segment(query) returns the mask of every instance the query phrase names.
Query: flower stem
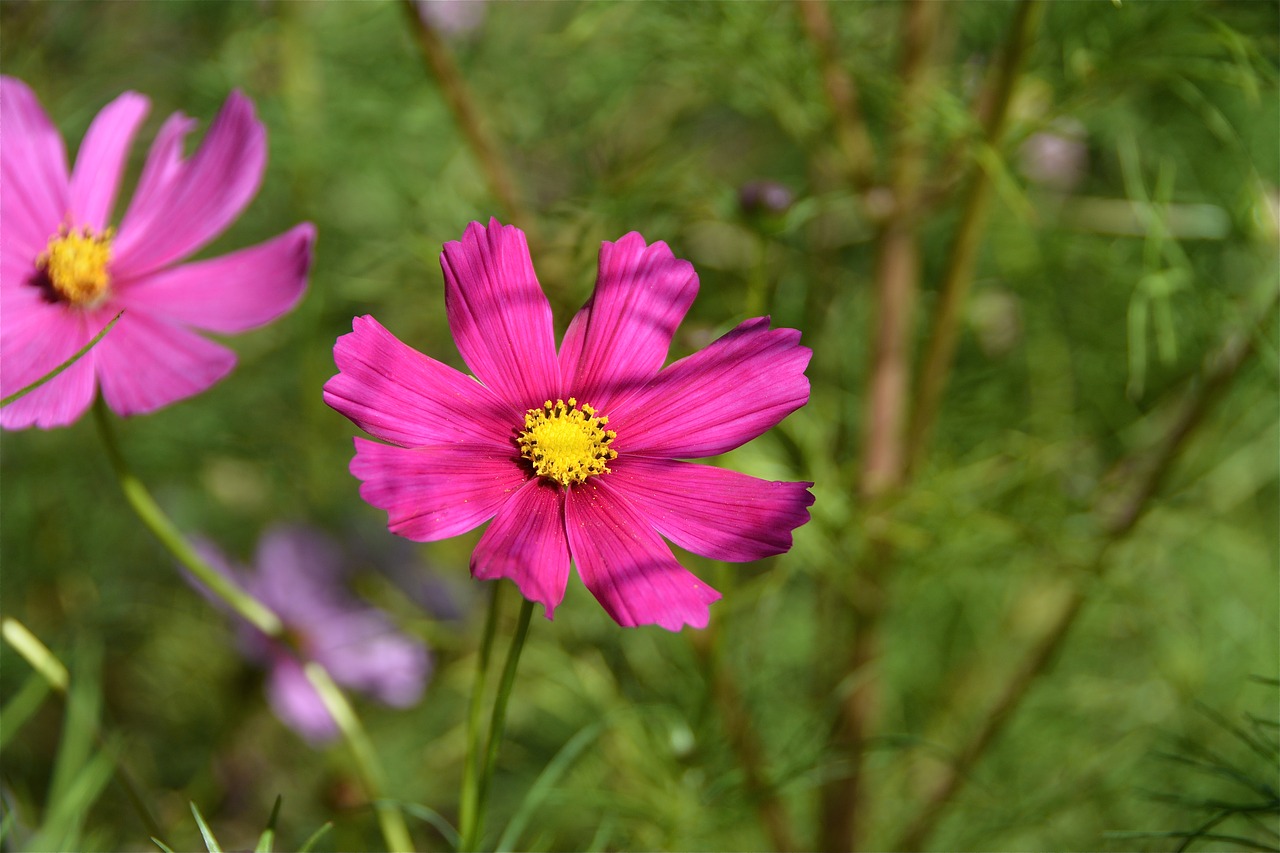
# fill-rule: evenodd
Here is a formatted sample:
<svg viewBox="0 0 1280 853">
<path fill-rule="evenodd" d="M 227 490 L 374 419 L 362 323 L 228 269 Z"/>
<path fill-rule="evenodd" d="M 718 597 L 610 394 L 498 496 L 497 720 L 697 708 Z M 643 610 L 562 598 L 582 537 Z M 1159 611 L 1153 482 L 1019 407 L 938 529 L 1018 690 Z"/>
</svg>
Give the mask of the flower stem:
<svg viewBox="0 0 1280 853">
<path fill-rule="evenodd" d="M 483 773 L 480 778 L 476 825 L 478 829 L 482 823 L 488 794 L 489 785 L 504 731 L 507 708 L 519 661 L 528 632 L 534 605 L 532 601 L 523 599 L 517 625 L 509 647 L 490 722 Z"/>
<path fill-rule="evenodd" d="M 280 637 L 284 629 L 278 617 L 227 577 L 208 564 L 191 546 L 154 500 L 145 486 L 130 470 L 121 452 L 103 399 L 100 395 L 94 403 L 94 416 L 108 456 L 127 500 L 138 516 L 158 540 L 215 595 L 225 602 L 257 629 L 272 638 Z"/>
<path fill-rule="evenodd" d="M 480 727 L 483 705 L 482 699 L 501 603 L 503 584 L 499 582 L 493 585 L 480 648 L 468 715 L 467 748 L 460 800 L 459 830 L 462 840 L 459 850 L 470 851 L 474 849 L 477 837 L 478 827 L 481 770 L 480 739 Z"/>
<path fill-rule="evenodd" d="M 305 674 L 318 693 L 350 747 L 358 773 L 375 810 L 383 837 L 392 853 L 403 853 L 414 849 L 404 818 L 396 804 L 380 798 L 385 785 L 381 768 L 371 743 L 352 707 L 327 671 L 319 663 L 311 662 L 305 665 Z"/>
<path fill-rule="evenodd" d="M 100 395 L 94 404 L 94 416 L 108 456 L 127 500 L 140 519 L 164 546 L 215 595 L 256 628 L 269 637 L 278 638 L 283 635 L 283 626 L 277 614 L 204 561 L 154 500 L 145 486 L 129 468 L 121 452 L 103 399 Z M 388 849 L 394 853 L 413 851 L 412 843 L 401 814 L 395 805 L 378 801 L 382 775 L 376 756 L 352 708 L 325 669 L 315 662 L 307 665 L 307 673 L 348 741 L 356 761 L 357 770 L 378 813 L 379 821 Z"/>
<path fill-rule="evenodd" d="M 53 379 L 70 367 L 99 343 L 121 318 L 125 311 L 121 310 L 93 338 L 70 357 L 52 370 L 24 387 L 0 400 L 0 408 L 5 407 L 37 389 Z"/>
</svg>

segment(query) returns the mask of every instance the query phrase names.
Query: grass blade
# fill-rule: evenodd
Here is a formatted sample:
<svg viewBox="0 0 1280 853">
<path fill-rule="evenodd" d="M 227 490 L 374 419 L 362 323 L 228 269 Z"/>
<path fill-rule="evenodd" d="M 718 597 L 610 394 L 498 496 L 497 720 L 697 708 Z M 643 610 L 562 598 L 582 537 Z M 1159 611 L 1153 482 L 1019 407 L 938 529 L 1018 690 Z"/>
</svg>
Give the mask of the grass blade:
<svg viewBox="0 0 1280 853">
<path fill-rule="evenodd" d="M 600 733 L 603 724 L 597 722 L 581 730 L 570 739 L 551 760 L 532 785 L 501 836 L 495 849 L 499 853 L 511 850 L 529 821 L 555 785 L 583 751 Z"/>
<path fill-rule="evenodd" d="M 122 317 L 124 311 L 122 310 L 92 339 L 84 346 L 56 368 L 33 382 L 10 395 L 0 400 L 0 408 L 4 407 L 33 391 L 50 381 L 75 363 L 97 345 Z"/>
<path fill-rule="evenodd" d="M 191 801 L 190 806 L 206 846 L 208 853 L 224 853 L 195 803 Z"/>
</svg>

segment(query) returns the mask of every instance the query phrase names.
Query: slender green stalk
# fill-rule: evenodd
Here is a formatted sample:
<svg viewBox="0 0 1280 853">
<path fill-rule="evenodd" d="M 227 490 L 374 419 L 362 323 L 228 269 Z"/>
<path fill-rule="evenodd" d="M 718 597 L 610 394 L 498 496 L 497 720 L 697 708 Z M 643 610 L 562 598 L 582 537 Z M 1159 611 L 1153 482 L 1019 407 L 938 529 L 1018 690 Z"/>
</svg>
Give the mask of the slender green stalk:
<svg viewBox="0 0 1280 853">
<path fill-rule="evenodd" d="M 70 367 L 101 341 L 120 319 L 125 312 L 121 310 L 104 327 L 98 334 L 69 358 L 51 371 L 33 382 L 0 400 L 0 409 L 37 389 L 57 376 Z"/>
<path fill-rule="evenodd" d="M 33 634 L 20 622 L 10 617 L 5 617 L 0 628 L 3 637 L 53 689 L 61 695 L 65 696 L 69 682 L 69 674 L 64 664 Z"/>
<path fill-rule="evenodd" d="M 490 781 L 503 736 L 507 708 L 519 661 L 530 624 L 534 603 L 527 599 L 523 599 L 516 629 L 509 647 L 491 717 L 486 748 L 486 755 L 479 785 L 476 826 L 477 832 L 482 825 Z"/>
<path fill-rule="evenodd" d="M 314 662 L 306 663 L 304 671 L 308 679 L 315 688 L 351 749 L 357 771 L 376 812 L 381 831 L 390 851 L 394 853 L 405 853 L 414 849 L 404 818 L 396 804 L 381 798 L 385 785 L 385 779 L 375 751 L 351 705 L 323 666 Z"/>
<path fill-rule="evenodd" d="M 460 801 L 459 830 L 462 841 L 460 851 L 473 851 L 477 839 L 479 811 L 481 770 L 480 729 L 483 706 L 483 696 L 501 602 L 504 585 L 499 581 L 493 585 L 478 657 L 468 716 L 467 747 Z"/>
<path fill-rule="evenodd" d="M 275 638 L 281 636 L 283 628 L 278 617 L 227 577 L 215 569 L 198 554 L 154 500 L 145 486 L 130 470 L 121 452 L 103 399 L 99 396 L 94 405 L 94 416 L 107 453 L 127 500 L 135 512 L 156 538 L 215 595 L 267 636 Z"/>
<path fill-rule="evenodd" d="M 205 561 L 195 550 L 154 500 L 145 486 L 130 470 L 121 452 L 103 400 L 100 396 L 95 402 L 94 415 L 108 455 L 126 498 L 140 519 L 164 546 L 215 595 L 268 637 L 279 638 L 283 636 L 283 625 L 276 614 Z M 307 673 L 349 743 L 356 761 L 357 770 L 377 811 L 381 828 L 389 850 L 398 853 L 414 849 L 398 807 L 378 799 L 382 784 L 382 773 L 376 756 L 352 708 L 325 669 L 315 662 L 307 664 Z"/>
</svg>

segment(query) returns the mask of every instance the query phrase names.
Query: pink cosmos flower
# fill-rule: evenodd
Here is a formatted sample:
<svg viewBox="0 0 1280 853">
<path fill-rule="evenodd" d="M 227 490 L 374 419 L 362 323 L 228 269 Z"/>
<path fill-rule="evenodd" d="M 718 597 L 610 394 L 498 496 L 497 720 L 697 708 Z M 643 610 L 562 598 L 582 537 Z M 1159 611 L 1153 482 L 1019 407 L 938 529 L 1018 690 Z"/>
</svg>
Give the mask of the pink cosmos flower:
<svg viewBox="0 0 1280 853">
<path fill-rule="evenodd" d="M 122 319 L 88 354 L 51 381 L 0 410 L 0 426 L 11 428 L 67 426 L 85 411 L 100 386 L 107 404 L 121 416 L 148 412 L 205 390 L 233 369 L 235 354 L 194 332 L 236 333 L 265 324 L 295 306 L 304 291 L 315 234 L 313 225 L 302 224 L 268 242 L 217 258 L 177 265 L 223 232 L 257 192 L 266 162 L 265 130 L 247 97 L 232 92 L 193 157 L 183 158 L 183 142 L 195 122 L 179 113 L 168 118 L 153 143 L 132 199 L 116 228 L 109 223 L 132 140 L 150 106 L 146 97 L 127 91 L 98 113 L 82 142 L 73 169 L 68 173 L 64 143 L 28 85 L 7 75 L 0 79 L 0 122 L 5 136 L 0 158 L 0 396 L 8 396 L 50 372 L 84 346 L 122 309 Z"/>
<path fill-rule="evenodd" d="M 397 631 L 384 613 L 353 598 L 344 586 L 339 546 L 321 532 L 306 527 L 276 526 L 265 533 L 258 546 L 255 572 L 234 565 L 212 546 L 204 543 L 198 550 L 209 563 L 279 615 L 292 643 L 271 640 L 242 619 L 237 619 L 237 628 L 245 655 L 268 670 L 267 695 L 276 717 L 314 744 L 331 739 L 339 733 L 335 722 L 304 672 L 303 663 L 314 660 L 325 667 L 337 683 L 368 694 L 389 705 L 408 708 L 420 699 L 432 665 L 426 645 Z M 202 590 L 200 583 L 188 576 L 188 580 Z"/>
<path fill-rule="evenodd" d="M 459 535 L 491 519 L 471 558 L 471 574 L 479 579 L 510 578 L 528 599 L 544 605 L 548 619 L 563 598 L 571 560 L 592 594 L 620 625 L 657 624 L 669 630 L 707 625 L 710 604 L 721 596 L 679 564 L 662 538 L 713 560 L 746 561 L 786 552 L 813 499 L 804 482 L 772 482 L 681 460 L 722 454 L 762 434 L 807 401 L 810 387 L 803 373 L 811 355 L 794 329 L 770 329 L 767 316 L 746 321 L 705 349 L 663 368 L 670 340 L 698 291 L 698 279 L 690 263 L 675 258 L 664 242 L 647 245 L 637 232 L 601 246 L 595 291 L 570 324 L 557 353 L 549 305 L 534 272 L 523 232 L 492 219 L 487 227 L 472 222 L 460 242 L 446 243 L 441 260 L 446 282 L 446 311 L 454 339 L 475 379 L 407 347 L 369 316 L 354 319 L 354 332 L 338 339 L 334 356 L 340 372 L 325 385 L 325 402 L 389 445 L 357 438 L 352 470 L 368 503 L 387 511 L 392 532 L 424 542 Z"/>
</svg>

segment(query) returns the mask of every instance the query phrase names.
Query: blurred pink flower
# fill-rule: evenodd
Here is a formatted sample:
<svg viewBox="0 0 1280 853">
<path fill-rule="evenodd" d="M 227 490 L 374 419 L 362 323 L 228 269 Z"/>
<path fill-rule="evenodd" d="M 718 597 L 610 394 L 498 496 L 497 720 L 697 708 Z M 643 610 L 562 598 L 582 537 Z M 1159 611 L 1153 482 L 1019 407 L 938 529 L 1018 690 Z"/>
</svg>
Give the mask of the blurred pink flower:
<svg viewBox="0 0 1280 853">
<path fill-rule="evenodd" d="M 249 99 L 232 92 L 193 157 L 183 158 L 183 142 L 195 122 L 179 113 L 168 118 L 153 142 L 134 195 L 117 228 L 110 226 L 112 209 L 133 138 L 150 107 L 146 97 L 127 91 L 98 113 L 82 142 L 72 171 L 68 171 L 63 141 L 28 85 L 7 75 L 0 79 L 0 124 L 5 130 L 0 154 L 0 360 L 0 396 L 8 396 L 50 372 L 84 346 L 122 309 L 125 315 L 100 343 L 63 373 L 0 411 L 0 426 L 11 428 L 67 426 L 85 411 L 100 386 L 107 404 L 121 416 L 148 412 L 205 390 L 232 370 L 236 355 L 191 330 L 233 333 L 264 325 L 295 306 L 305 288 L 315 230 L 304 223 L 267 242 L 217 258 L 177 265 L 223 232 L 258 191 L 267 156 L 265 131 Z"/>
<path fill-rule="evenodd" d="M 790 549 L 793 529 L 809 520 L 810 483 L 765 481 L 727 470 L 677 460 L 722 454 L 762 434 L 808 401 L 809 385 L 804 373 L 811 354 L 794 329 L 770 329 L 767 316 L 746 321 L 705 349 L 663 368 L 672 336 L 696 295 L 699 281 L 690 263 L 675 258 L 665 243 L 648 244 L 634 232 L 601 247 L 595 292 L 573 319 L 557 354 L 550 306 L 537 280 L 522 231 L 491 220 L 488 227 L 472 222 L 460 242 L 447 243 L 442 254 L 448 319 L 458 348 L 475 379 L 409 348 L 369 316 L 354 319 L 354 332 L 339 338 L 334 350 L 339 373 L 325 385 L 325 402 L 389 445 L 358 439 L 351 469 L 367 502 L 387 511 L 391 531 L 421 542 L 452 537 L 493 519 L 471 556 L 471 572 L 477 579 L 511 578 L 527 599 L 543 604 L 549 619 L 563 597 L 572 560 L 585 585 L 620 625 L 657 624 L 669 630 L 706 626 L 716 592 L 680 565 L 662 538 L 710 559 L 748 562 Z"/>
<path fill-rule="evenodd" d="M 304 527 L 279 526 L 266 531 L 259 544 L 254 572 L 233 565 L 213 547 L 204 543 L 199 549 L 204 559 L 281 617 L 289 643 L 272 640 L 242 619 L 237 619 L 237 629 L 247 657 L 268 669 L 267 694 L 275 715 L 311 742 L 327 741 L 338 734 L 335 722 L 302 669 L 309 660 L 323 665 L 337 683 L 397 707 L 408 707 L 419 701 L 432 665 L 426 645 L 397 631 L 384 613 L 353 598 L 344 588 L 339 546 L 319 531 Z M 202 586 L 188 576 L 194 586 Z"/>
<path fill-rule="evenodd" d="M 414 0 L 413 4 L 423 24 L 439 31 L 446 35 L 463 35 L 471 32 L 480 26 L 484 19 L 486 11 L 486 0 Z"/>
</svg>

